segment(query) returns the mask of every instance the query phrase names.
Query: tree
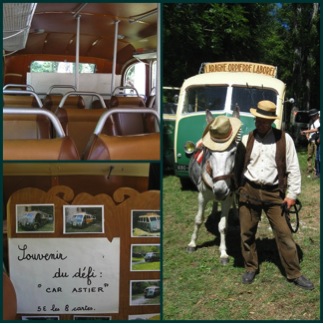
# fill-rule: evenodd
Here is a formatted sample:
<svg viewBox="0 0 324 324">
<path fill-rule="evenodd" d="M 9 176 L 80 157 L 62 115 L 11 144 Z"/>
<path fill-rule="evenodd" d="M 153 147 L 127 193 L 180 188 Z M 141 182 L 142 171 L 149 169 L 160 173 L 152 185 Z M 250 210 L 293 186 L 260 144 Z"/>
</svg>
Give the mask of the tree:
<svg viewBox="0 0 324 324">
<path fill-rule="evenodd" d="M 318 92 L 320 76 L 320 37 L 319 28 L 320 24 L 319 13 L 319 3 L 290 3 L 283 5 L 280 11 L 280 15 L 284 21 L 286 41 L 289 45 L 290 49 L 287 53 L 289 53 L 291 74 L 288 79 L 292 95 L 296 100 L 300 108 L 307 110 L 313 107 L 319 108 L 319 99 Z"/>
<path fill-rule="evenodd" d="M 260 45 L 266 34 L 266 31 L 272 24 L 273 17 L 269 14 L 274 5 L 272 4 L 231 4 L 219 3 L 193 4 L 180 3 L 176 4 L 164 4 L 164 44 L 163 48 L 164 56 L 164 85 L 181 86 L 182 80 L 197 73 L 202 62 L 229 61 L 257 61 L 262 52 Z"/>
<path fill-rule="evenodd" d="M 231 61 L 240 61 L 259 62 L 278 66 L 278 78 L 284 81 L 287 85 L 287 96 L 294 97 L 298 106 L 302 109 L 319 108 L 320 100 L 319 92 L 320 74 L 320 26 L 319 3 L 286 3 L 282 4 L 266 3 L 206 3 L 200 4 L 172 3 L 164 4 L 163 49 L 163 82 L 165 86 L 181 86 L 183 80 L 198 73 L 200 64 L 204 62 Z"/>
</svg>

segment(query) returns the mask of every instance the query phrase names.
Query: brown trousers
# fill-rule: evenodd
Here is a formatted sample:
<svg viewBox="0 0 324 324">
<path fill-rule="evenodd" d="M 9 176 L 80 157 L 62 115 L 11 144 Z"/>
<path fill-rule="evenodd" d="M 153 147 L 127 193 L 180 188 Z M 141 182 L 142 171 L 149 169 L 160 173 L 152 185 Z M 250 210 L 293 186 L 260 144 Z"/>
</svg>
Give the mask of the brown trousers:
<svg viewBox="0 0 324 324">
<path fill-rule="evenodd" d="M 258 255 L 257 255 L 255 238 L 259 221 L 260 221 L 262 210 L 265 212 L 270 224 L 275 238 L 282 265 L 285 269 L 286 275 L 289 280 L 301 277 L 299 261 L 296 244 L 293 239 L 292 234 L 282 213 L 280 204 L 283 202 L 280 192 L 277 188 L 258 189 L 253 187 L 249 183 L 245 183 L 240 192 L 239 212 L 241 237 L 241 247 L 246 271 L 257 271 L 259 267 L 258 262 Z"/>
<path fill-rule="evenodd" d="M 313 158 L 315 158 L 316 152 L 316 145 L 314 141 L 312 141 L 308 143 L 307 150 L 307 172 L 312 174 L 314 173 Z"/>
</svg>

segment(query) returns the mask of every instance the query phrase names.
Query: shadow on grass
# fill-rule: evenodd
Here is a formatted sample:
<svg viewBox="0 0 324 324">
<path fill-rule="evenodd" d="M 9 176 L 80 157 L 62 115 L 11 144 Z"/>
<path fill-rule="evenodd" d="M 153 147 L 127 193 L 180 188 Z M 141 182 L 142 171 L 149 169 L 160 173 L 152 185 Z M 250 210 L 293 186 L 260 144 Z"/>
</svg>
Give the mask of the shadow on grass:
<svg viewBox="0 0 324 324">
<path fill-rule="evenodd" d="M 241 251 L 241 245 L 240 232 L 239 219 L 232 208 L 229 215 L 226 238 L 227 254 L 234 259 L 234 267 L 244 267 L 244 262 Z M 256 238 L 256 243 L 257 250 L 260 267 L 263 262 L 269 262 L 276 265 L 283 276 L 285 276 L 285 272 L 282 266 L 276 243 L 274 238 Z M 220 218 L 220 211 L 215 214 L 210 214 L 205 222 L 205 226 L 208 232 L 216 236 L 214 240 L 207 241 L 197 246 L 197 249 L 215 246 L 219 246 L 220 242 L 220 237 L 218 229 L 218 225 Z M 303 252 L 298 244 L 296 243 L 299 260 L 302 261 L 303 257 Z"/>
</svg>

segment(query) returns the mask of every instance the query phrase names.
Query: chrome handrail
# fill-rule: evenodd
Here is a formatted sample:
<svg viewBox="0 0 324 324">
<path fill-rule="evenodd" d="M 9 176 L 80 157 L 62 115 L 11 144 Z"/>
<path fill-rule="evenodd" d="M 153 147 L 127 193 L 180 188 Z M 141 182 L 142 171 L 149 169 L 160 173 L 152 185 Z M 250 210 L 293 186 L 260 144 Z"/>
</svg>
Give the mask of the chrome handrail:
<svg viewBox="0 0 324 324">
<path fill-rule="evenodd" d="M 76 91 L 76 87 L 72 85 L 52 85 L 49 89 L 47 93 L 45 94 L 48 95 L 51 93 L 52 89 L 57 88 L 63 88 L 61 89 L 66 88 L 64 89 L 69 88 L 70 88 L 74 90 L 75 91 Z"/>
<path fill-rule="evenodd" d="M 41 100 L 37 94 L 33 91 L 27 90 L 3 90 L 3 94 L 17 94 L 26 95 L 30 95 L 34 96 L 40 108 L 44 107 L 43 106 L 43 104 Z"/>
<path fill-rule="evenodd" d="M 158 124 L 159 128 L 160 126 L 160 117 L 158 113 L 154 110 L 147 108 L 133 109 L 135 108 L 113 108 L 115 109 L 110 109 L 106 112 L 103 113 L 98 121 L 98 122 L 94 131 L 94 135 L 99 135 L 101 132 L 104 126 L 106 121 L 112 114 L 119 113 L 139 113 L 152 114 L 156 117 Z"/>
<path fill-rule="evenodd" d="M 44 115 L 48 117 L 52 123 L 58 136 L 58 137 L 63 138 L 66 136 L 62 126 L 59 120 L 56 115 L 52 112 L 48 110 L 40 108 L 3 108 L 3 114 L 7 114 L 24 115 L 26 114 L 31 115 L 37 114 L 40 115 Z"/>
<path fill-rule="evenodd" d="M 120 90 L 128 90 L 126 89 L 130 90 L 135 91 L 137 97 L 139 97 L 139 95 L 137 89 L 133 87 L 129 86 L 119 86 L 115 88 L 112 93 L 112 96 L 117 96 L 118 98 L 118 94 L 115 94 L 115 91 Z M 124 96 L 128 96 L 126 95 L 121 95 Z"/>
<path fill-rule="evenodd" d="M 35 92 L 35 89 L 33 88 L 34 87 L 28 84 L 6 84 L 3 88 L 3 90 L 5 90 L 10 87 L 21 87 L 19 88 L 23 87 L 27 89 L 28 88 L 30 88 L 31 91 Z"/>
<path fill-rule="evenodd" d="M 63 108 L 64 104 L 66 100 L 69 96 L 74 96 L 78 95 L 85 96 L 94 96 L 98 98 L 102 106 L 102 108 L 107 108 L 103 98 L 101 95 L 95 92 L 74 91 L 73 91 L 66 93 L 61 100 L 59 105 L 58 108 Z"/>
</svg>

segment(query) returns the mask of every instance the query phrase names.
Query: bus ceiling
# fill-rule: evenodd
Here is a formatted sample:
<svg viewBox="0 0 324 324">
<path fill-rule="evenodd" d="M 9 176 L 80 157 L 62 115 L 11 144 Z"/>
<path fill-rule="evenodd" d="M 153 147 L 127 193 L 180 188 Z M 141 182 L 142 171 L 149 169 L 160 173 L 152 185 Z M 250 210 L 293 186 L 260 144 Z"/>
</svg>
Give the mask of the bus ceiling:
<svg viewBox="0 0 324 324">
<path fill-rule="evenodd" d="M 3 42 L 4 56 L 10 56 L 23 55 L 31 60 L 37 60 L 41 57 L 47 57 L 47 60 L 62 58 L 66 61 L 75 61 L 77 66 L 79 61 L 88 59 L 105 61 L 105 69 L 109 69 L 111 74 L 120 73 L 127 62 L 134 58 L 150 60 L 159 57 L 159 31 L 158 27 L 159 13 L 159 3 L 18 3 L 3 3 Z"/>
</svg>

